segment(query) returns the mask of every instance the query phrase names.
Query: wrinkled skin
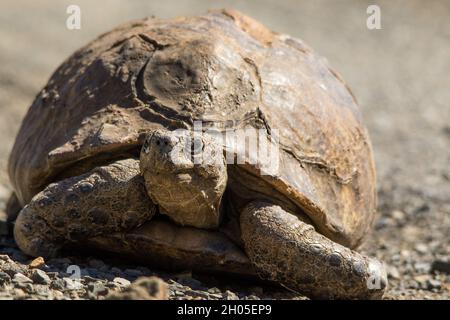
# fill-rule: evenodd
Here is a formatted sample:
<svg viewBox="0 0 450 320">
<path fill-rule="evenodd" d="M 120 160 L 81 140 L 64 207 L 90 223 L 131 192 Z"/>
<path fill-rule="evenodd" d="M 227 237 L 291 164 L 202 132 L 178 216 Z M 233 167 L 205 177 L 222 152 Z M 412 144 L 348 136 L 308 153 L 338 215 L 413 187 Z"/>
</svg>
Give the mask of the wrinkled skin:
<svg viewBox="0 0 450 320">
<path fill-rule="evenodd" d="M 33 256 L 54 256 L 65 246 L 91 247 L 114 252 L 169 269 L 186 269 L 231 273 L 249 277 L 257 275 L 316 298 L 380 298 L 386 286 L 386 278 L 382 264 L 351 250 L 358 246 L 371 226 L 376 206 L 375 171 L 370 142 L 353 95 L 338 74 L 300 40 L 274 33 L 252 19 L 232 10 L 223 10 L 200 17 L 178 18 L 171 20 L 145 19 L 124 25 L 102 36 L 77 52 L 58 69 L 33 103 L 23 123 L 10 157 L 9 172 L 17 197 L 11 203 L 11 220 L 20 207 L 14 230 L 17 243 L 24 252 Z M 193 145 L 182 144 L 174 129 L 192 129 L 196 120 L 220 130 L 251 128 L 262 130 L 265 139 L 272 141 L 278 135 L 280 152 L 278 173 L 264 174 L 249 161 L 241 143 L 237 145 L 236 155 L 244 158 L 244 164 L 225 164 L 223 146 L 207 136 L 201 138 L 201 150 L 214 151 L 219 161 L 195 164 L 185 151 Z"/>
</svg>

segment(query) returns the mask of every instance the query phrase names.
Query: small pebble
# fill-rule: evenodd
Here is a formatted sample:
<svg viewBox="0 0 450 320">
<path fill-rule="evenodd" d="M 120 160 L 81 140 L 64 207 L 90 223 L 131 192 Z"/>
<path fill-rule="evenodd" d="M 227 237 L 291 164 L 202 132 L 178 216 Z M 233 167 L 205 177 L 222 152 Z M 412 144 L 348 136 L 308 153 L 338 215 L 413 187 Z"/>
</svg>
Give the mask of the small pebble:
<svg viewBox="0 0 450 320">
<path fill-rule="evenodd" d="M 32 271 L 31 278 L 35 284 L 50 284 L 51 282 L 51 280 L 49 276 L 43 271 L 39 269 L 36 269 Z"/>
<path fill-rule="evenodd" d="M 29 268 L 39 268 L 45 265 L 45 261 L 43 257 L 39 257 L 33 260 L 32 261 L 29 265 Z"/>
<path fill-rule="evenodd" d="M 32 283 L 33 281 L 29 278 L 21 273 L 16 273 L 11 281 L 18 284 L 28 283 Z"/>
<path fill-rule="evenodd" d="M 438 280 L 433 279 L 429 279 L 427 282 L 427 287 L 429 290 L 434 289 L 440 289 L 441 287 L 441 282 Z"/>
<path fill-rule="evenodd" d="M 398 221 L 402 221 L 401 222 L 405 219 L 405 213 L 399 210 L 395 210 L 391 212 L 391 216 L 394 220 Z"/>
<path fill-rule="evenodd" d="M 400 274 L 398 270 L 395 266 L 390 265 L 388 266 L 387 267 L 387 271 L 388 277 L 394 279 L 398 279 L 400 278 Z"/>
<path fill-rule="evenodd" d="M 219 289 L 215 287 L 211 288 L 206 291 L 209 293 L 215 294 L 213 293 L 221 293 L 220 289 Z"/>
<path fill-rule="evenodd" d="M 8 255 L 1 255 L 0 253 L 0 261 L 6 261 L 4 262 L 10 261 L 10 259 Z"/>
<path fill-rule="evenodd" d="M 65 290 L 66 289 L 73 290 L 80 289 L 82 286 L 81 282 L 77 279 L 67 278 L 69 277 L 65 277 L 61 280 L 63 280 Z"/>
<path fill-rule="evenodd" d="M 429 250 L 428 246 L 423 243 L 418 243 L 417 245 L 416 243 L 415 250 L 418 252 L 424 254 L 428 252 Z"/>
<path fill-rule="evenodd" d="M 239 300 L 239 297 L 234 293 L 228 290 L 227 289 L 223 295 L 223 298 L 227 300 Z"/>
<path fill-rule="evenodd" d="M 7 284 L 11 282 L 11 278 L 7 273 L 3 272 L 0 271 L 0 286 L 5 285 L 3 284 Z"/>
<path fill-rule="evenodd" d="M 131 284 L 132 283 L 128 280 L 123 278 L 117 277 L 113 279 L 113 282 L 119 285 L 120 286 L 127 286 Z"/>
<path fill-rule="evenodd" d="M 450 274 L 450 260 L 442 259 L 438 259 L 434 260 L 431 266 L 431 269 L 434 271 L 442 272 L 448 274 Z"/>
<path fill-rule="evenodd" d="M 108 292 L 108 290 L 104 284 L 100 282 L 96 282 L 98 283 L 90 283 L 87 288 L 88 288 L 88 291 L 92 293 L 92 294 L 96 296 L 99 295 L 106 295 Z"/>
<path fill-rule="evenodd" d="M 430 271 L 431 267 L 429 263 L 425 262 L 418 262 L 414 264 L 414 269 L 419 273 L 428 273 Z"/>
<path fill-rule="evenodd" d="M 60 290 L 60 291 L 65 289 L 65 282 L 63 281 L 64 280 L 59 278 L 51 282 L 51 288 L 55 289 L 56 290 Z"/>
</svg>

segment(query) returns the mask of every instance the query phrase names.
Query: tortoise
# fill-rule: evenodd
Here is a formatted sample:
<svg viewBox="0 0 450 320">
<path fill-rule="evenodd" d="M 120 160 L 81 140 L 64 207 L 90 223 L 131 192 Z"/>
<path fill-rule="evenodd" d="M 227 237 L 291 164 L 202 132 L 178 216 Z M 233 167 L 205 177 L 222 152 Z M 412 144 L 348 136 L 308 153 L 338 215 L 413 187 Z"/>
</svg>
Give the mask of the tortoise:
<svg viewBox="0 0 450 320">
<path fill-rule="evenodd" d="M 376 211 L 375 169 L 370 140 L 354 96 L 342 78 L 328 63 L 301 40 L 271 31 L 258 22 L 237 11 L 225 9 L 209 12 L 202 16 L 168 19 L 147 18 L 127 23 L 101 36 L 77 51 L 58 68 L 35 99 L 23 121 L 9 160 L 9 174 L 20 210 L 14 225 L 15 240 L 22 251 L 31 256 L 53 257 L 64 248 L 91 248 L 141 260 L 148 264 L 173 270 L 187 269 L 260 278 L 316 298 L 381 298 L 388 283 L 382 262 L 354 251 L 369 231 Z M 224 133 L 258 131 L 258 146 L 273 145 L 276 156 L 263 163 L 261 150 L 249 148 L 248 136 L 220 139 Z M 202 153 L 214 157 L 214 161 L 195 161 Z"/>
</svg>

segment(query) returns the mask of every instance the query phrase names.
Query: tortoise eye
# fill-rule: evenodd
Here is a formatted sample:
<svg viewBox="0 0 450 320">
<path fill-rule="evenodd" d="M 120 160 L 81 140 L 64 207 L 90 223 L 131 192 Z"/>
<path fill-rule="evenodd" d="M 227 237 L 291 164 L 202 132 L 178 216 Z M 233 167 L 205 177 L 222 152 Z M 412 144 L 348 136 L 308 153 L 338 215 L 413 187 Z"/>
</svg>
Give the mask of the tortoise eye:
<svg viewBox="0 0 450 320">
<path fill-rule="evenodd" d="M 146 153 L 148 153 L 149 147 L 149 141 L 150 140 L 146 139 L 142 147 L 142 150 Z"/>
</svg>

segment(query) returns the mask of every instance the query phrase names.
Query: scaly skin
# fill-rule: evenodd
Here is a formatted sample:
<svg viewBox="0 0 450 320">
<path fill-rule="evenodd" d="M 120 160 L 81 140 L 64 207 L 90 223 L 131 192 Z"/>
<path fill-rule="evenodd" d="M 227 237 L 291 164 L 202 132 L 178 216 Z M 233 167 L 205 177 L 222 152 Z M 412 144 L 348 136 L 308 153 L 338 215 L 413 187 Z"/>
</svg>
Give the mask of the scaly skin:
<svg viewBox="0 0 450 320">
<path fill-rule="evenodd" d="M 66 179 L 50 185 L 35 196 L 29 204 L 22 209 L 16 221 L 14 233 L 16 241 L 21 250 L 32 256 L 40 256 L 49 257 L 54 256 L 65 243 L 88 239 L 97 236 L 114 232 L 125 231 L 135 228 L 153 217 L 156 208 L 146 194 L 139 168 L 138 160 L 128 159 L 119 161 L 103 167 L 99 167 L 86 174 Z"/>
<path fill-rule="evenodd" d="M 285 211 L 278 205 L 256 201 L 245 206 L 240 218 L 242 235 L 246 252 L 262 278 L 277 281 L 289 288 L 306 294 L 313 298 L 326 299 L 374 299 L 381 298 L 386 287 L 387 283 L 385 271 L 381 263 L 375 259 L 364 256 L 341 245 L 336 243 L 316 232 L 313 226 L 303 222 L 296 216 Z"/>
<path fill-rule="evenodd" d="M 190 226 L 203 229 L 210 229 L 219 227 L 222 219 L 221 200 L 227 184 L 227 169 L 221 146 L 217 149 L 217 144 L 208 135 L 201 135 L 197 137 L 191 137 L 187 135 L 178 135 L 173 132 L 165 130 L 155 130 L 149 134 L 141 151 L 140 162 L 141 171 L 144 178 L 147 191 L 150 198 L 159 205 L 160 212 L 170 217 L 175 223 L 185 226 Z M 197 146 L 198 150 L 197 156 L 205 155 L 204 159 L 197 164 L 192 154 Z M 211 154 L 211 158 L 206 157 Z"/>
<path fill-rule="evenodd" d="M 223 160 L 211 165 L 195 165 L 188 161 L 176 162 L 172 151 L 177 150 L 179 142 L 170 131 L 159 130 L 150 134 L 142 150 L 140 161 L 131 159 L 117 161 L 109 165 L 97 168 L 86 174 L 66 179 L 50 185 L 36 196 L 19 214 L 15 227 L 15 238 L 20 248 L 29 255 L 49 257 L 54 255 L 68 242 L 87 243 L 90 239 L 106 237 L 113 234 L 122 234 L 121 239 L 125 239 L 127 232 L 131 234 L 141 225 L 153 217 L 156 206 L 150 199 L 149 195 L 154 197 L 157 205 L 167 210 L 165 213 L 178 223 L 219 224 L 218 208 L 228 179 Z M 280 206 L 258 200 L 254 200 L 245 206 L 240 215 L 241 235 L 247 256 L 262 278 L 278 282 L 289 288 L 316 298 L 360 299 L 381 298 L 387 283 L 383 266 L 376 260 L 362 255 L 329 239 L 315 231 L 313 225 L 303 222 L 299 217 L 284 210 Z M 181 192 L 180 200 L 203 195 L 200 203 L 177 201 L 163 195 L 169 190 Z M 192 177 L 186 185 L 179 185 L 176 174 Z M 167 250 L 160 255 L 170 258 L 180 258 L 179 252 Z M 215 141 L 203 138 L 204 149 L 212 148 Z M 125 246 L 125 254 L 140 251 Z M 173 218 L 183 219 L 183 211 L 190 215 L 182 222 Z M 137 237 L 141 242 L 148 233 L 142 229 L 143 235 Z M 204 262 L 195 258 L 194 266 Z M 182 244 L 175 246 L 184 249 Z"/>
</svg>

